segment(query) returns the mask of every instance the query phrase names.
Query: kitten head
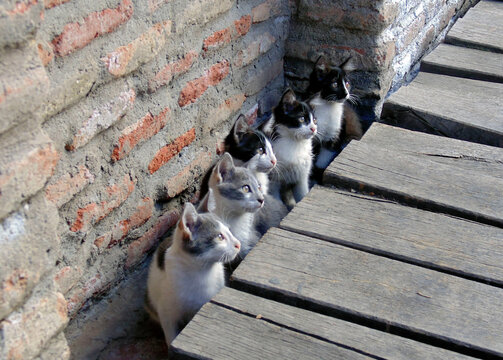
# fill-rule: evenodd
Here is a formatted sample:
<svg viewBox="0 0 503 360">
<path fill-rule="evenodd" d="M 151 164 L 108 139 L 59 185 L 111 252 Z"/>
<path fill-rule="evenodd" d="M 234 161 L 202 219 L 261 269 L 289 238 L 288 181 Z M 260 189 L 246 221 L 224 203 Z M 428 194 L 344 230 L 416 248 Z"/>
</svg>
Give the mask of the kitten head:
<svg viewBox="0 0 503 360">
<path fill-rule="evenodd" d="M 272 138 L 274 138 L 275 133 L 281 136 L 286 136 L 296 140 L 309 139 L 316 135 L 317 129 L 316 121 L 313 110 L 310 105 L 299 100 L 291 89 L 287 89 L 284 93 L 279 103 L 275 109 L 273 115 L 264 125 L 264 131 L 270 131 L 273 133 Z"/>
<path fill-rule="evenodd" d="M 225 151 L 231 154 L 238 164 L 246 167 L 255 172 L 262 172 L 266 173 L 272 170 L 275 166 L 277 161 L 269 140 L 262 131 L 252 128 L 247 122 L 244 116 L 240 115 L 236 121 L 231 131 L 225 139 Z"/>
<path fill-rule="evenodd" d="M 347 73 L 354 70 L 354 68 L 351 62 L 351 58 L 348 59 L 338 67 L 333 67 L 323 55 L 317 61 L 311 74 L 309 82 L 308 93 L 313 94 L 319 93 L 320 97 L 324 100 L 332 102 L 344 102 L 345 100 L 350 98 L 350 84 L 346 77 Z"/>
<path fill-rule="evenodd" d="M 202 261 L 209 264 L 217 262 L 228 262 L 234 259 L 240 250 L 240 242 L 236 239 L 228 228 L 219 220 L 217 216 L 211 213 L 199 214 L 191 203 L 186 203 L 181 218 L 178 223 L 175 233 L 175 239 L 181 242 L 181 245 L 184 251 Z"/>
<path fill-rule="evenodd" d="M 255 212 L 263 206 L 264 201 L 264 197 L 260 189 L 260 185 L 250 169 L 242 167 L 236 167 L 230 154 L 226 152 L 214 168 L 210 177 L 208 184 L 213 193 L 216 206 L 222 206 L 232 213 Z"/>
</svg>

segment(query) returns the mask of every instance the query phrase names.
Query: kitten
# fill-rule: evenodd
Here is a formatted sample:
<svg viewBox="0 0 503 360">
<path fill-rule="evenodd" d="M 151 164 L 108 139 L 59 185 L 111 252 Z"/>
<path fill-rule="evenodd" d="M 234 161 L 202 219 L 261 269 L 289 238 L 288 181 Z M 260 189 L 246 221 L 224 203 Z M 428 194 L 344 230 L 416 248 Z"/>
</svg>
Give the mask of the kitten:
<svg viewBox="0 0 503 360">
<path fill-rule="evenodd" d="M 225 153 L 216 165 L 211 173 L 208 183 L 209 191 L 202 200 L 199 209 L 202 211 L 208 211 L 212 212 L 220 218 L 229 228 L 234 235 L 241 243 L 241 249 L 239 253 L 239 258 L 243 258 L 256 243 L 260 236 L 254 228 L 254 214 L 264 205 L 264 197 L 259 188 L 260 186 L 257 180 L 251 171 L 247 168 L 235 166 L 232 157 L 229 153 Z"/>
<path fill-rule="evenodd" d="M 193 317 L 200 307 L 216 295 L 224 285 L 224 271 L 222 262 L 230 261 L 235 258 L 240 249 L 240 244 L 228 228 L 213 213 L 199 214 L 191 203 L 186 203 L 181 218 L 176 227 L 172 240 L 172 245 L 168 248 L 161 246 L 157 249 L 149 270 L 148 283 L 146 299 L 146 307 L 151 316 L 161 324 L 165 335 L 166 342 L 168 346 L 187 322 Z"/>
<path fill-rule="evenodd" d="M 281 221 L 286 215 L 288 211 L 285 205 L 279 200 L 268 194 L 269 182 L 268 173 L 276 167 L 277 160 L 273 150 L 271 142 L 263 132 L 250 126 L 243 115 L 240 115 L 236 121 L 231 131 L 225 139 L 224 144 L 225 150 L 231 154 L 236 165 L 245 167 L 251 170 L 253 174 L 257 179 L 260 185 L 260 189 L 264 196 L 264 205 L 255 215 L 254 224 L 257 231 L 262 235 L 272 226 L 278 226 Z"/>
<path fill-rule="evenodd" d="M 286 89 L 278 105 L 274 110 L 272 115 L 262 126 L 263 131 L 271 137 L 273 148 L 278 161 L 276 169 L 270 173 L 270 193 L 277 198 L 283 200 L 286 206 L 291 208 L 307 194 L 309 190 L 308 181 L 312 163 L 312 140 L 317 131 L 316 119 L 314 117 L 312 109 L 307 103 L 298 100 L 292 89 Z"/>
<path fill-rule="evenodd" d="M 350 85 L 347 79 L 346 74 L 354 69 L 349 58 L 338 67 L 332 67 L 323 55 L 317 61 L 310 76 L 307 92 L 309 98 L 308 102 L 313 107 L 318 123 L 318 135 L 315 141 L 315 155 L 316 155 L 314 167 L 317 169 L 325 169 L 335 157 L 341 145 L 340 141 L 341 131 L 345 128 L 349 139 L 360 139 L 362 135 L 361 123 L 357 115 L 345 102 L 348 100 L 353 101 L 353 97 L 350 94 Z"/>
</svg>

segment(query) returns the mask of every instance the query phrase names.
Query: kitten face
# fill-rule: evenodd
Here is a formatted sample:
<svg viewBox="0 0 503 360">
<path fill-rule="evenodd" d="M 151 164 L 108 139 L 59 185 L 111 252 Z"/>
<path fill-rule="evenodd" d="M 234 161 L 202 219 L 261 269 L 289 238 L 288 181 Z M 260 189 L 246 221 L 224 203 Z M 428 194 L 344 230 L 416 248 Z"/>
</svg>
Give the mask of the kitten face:
<svg viewBox="0 0 503 360">
<path fill-rule="evenodd" d="M 211 213 L 198 214 L 194 208 L 189 202 L 185 208 L 177 230 L 182 233 L 183 244 L 183 248 L 186 252 L 199 259 L 207 263 L 222 262 L 227 262 L 233 260 L 240 250 L 240 243 L 232 234 L 228 228 L 219 220 L 217 216 Z"/>
<path fill-rule="evenodd" d="M 321 98 L 324 100 L 332 102 L 343 102 L 350 97 L 350 84 L 346 77 L 346 72 L 352 71 L 352 67 L 350 64 L 349 59 L 338 67 L 332 67 L 324 57 L 320 57 L 315 65 L 314 69 L 310 77 L 310 82 L 308 92 L 313 93 L 319 93 Z"/>
<path fill-rule="evenodd" d="M 263 206 L 264 201 L 264 197 L 260 189 L 260 185 L 254 175 L 249 169 L 242 167 L 235 167 L 231 156 L 226 152 L 221 160 L 217 164 L 214 169 L 210 180 L 210 184 L 215 184 L 215 196 L 219 198 L 216 202 L 221 201 L 226 208 L 237 213 L 244 212 L 254 212 Z"/>
<path fill-rule="evenodd" d="M 279 104 L 274 111 L 275 130 L 296 140 L 308 139 L 316 135 L 317 129 L 316 121 L 313 110 L 310 105 L 297 99 L 293 91 L 289 89 L 284 94 Z"/>
<path fill-rule="evenodd" d="M 270 142 L 263 132 L 252 128 L 246 121 L 243 115 L 240 115 L 229 134 L 225 140 L 225 150 L 231 154 L 233 158 L 242 162 L 244 166 L 255 172 L 262 172 L 266 173 L 272 170 L 275 166 L 277 161 Z"/>
</svg>

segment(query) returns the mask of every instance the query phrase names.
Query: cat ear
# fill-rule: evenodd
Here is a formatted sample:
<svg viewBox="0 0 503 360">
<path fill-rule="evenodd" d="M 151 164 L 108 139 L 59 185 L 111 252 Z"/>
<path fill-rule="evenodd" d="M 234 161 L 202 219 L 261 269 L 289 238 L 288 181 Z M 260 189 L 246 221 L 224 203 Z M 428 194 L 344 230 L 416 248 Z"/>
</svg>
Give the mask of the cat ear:
<svg viewBox="0 0 503 360">
<path fill-rule="evenodd" d="M 259 125 L 258 130 L 262 131 L 265 135 L 270 136 L 272 133 L 275 120 L 274 114 L 272 114 L 268 119 L 264 121 Z"/>
<path fill-rule="evenodd" d="M 179 225 L 180 229 L 182 232 L 184 241 L 190 241 L 191 239 L 192 232 L 194 232 L 197 222 L 198 214 L 194 206 L 188 201 L 185 205 Z"/>
<path fill-rule="evenodd" d="M 233 173 L 235 168 L 232 156 L 228 153 L 226 151 L 219 162 L 216 167 L 216 173 L 219 178 L 219 182 L 220 182 L 229 178 L 229 176 Z"/>
<path fill-rule="evenodd" d="M 215 210 L 215 200 L 213 195 L 213 191 L 210 187 L 210 189 L 208 189 L 208 192 L 203 198 L 198 206 L 197 210 L 199 213 L 212 212 Z"/>
<path fill-rule="evenodd" d="M 233 130 L 233 134 L 236 141 L 238 143 L 244 134 L 248 131 L 249 127 L 249 126 L 244 115 L 240 114 L 234 125 Z"/>
<path fill-rule="evenodd" d="M 294 92 L 292 89 L 287 89 L 284 93 L 282 97 L 281 102 L 283 109 L 286 114 L 293 110 L 298 102 Z"/>
<path fill-rule="evenodd" d="M 346 72 L 351 72 L 355 70 L 356 70 L 356 68 L 352 59 L 352 57 L 349 57 L 348 59 L 343 62 L 340 66 L 340 68 L 344 70 Z"/>
<path fill-rule="evenodd" d="M 325 56 L 326 55 L 321 55 L 317 60 L 315 64 L 314 70 L 319 73 L 322 74 L 327 73 L 329 70 L 330 66 L 329 62 Z"/>
</svg>

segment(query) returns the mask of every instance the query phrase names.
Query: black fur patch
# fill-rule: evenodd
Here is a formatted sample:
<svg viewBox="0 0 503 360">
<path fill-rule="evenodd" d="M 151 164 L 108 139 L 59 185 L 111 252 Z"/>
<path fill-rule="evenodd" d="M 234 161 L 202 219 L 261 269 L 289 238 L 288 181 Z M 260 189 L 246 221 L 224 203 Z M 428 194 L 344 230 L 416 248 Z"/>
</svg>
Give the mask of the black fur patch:
<svg viewBox="0 0 503 360">
<path fill-rule="evenodd" d="M 343 83 L 347 82 L 346 73 L 341 67 L 332 67 L 328 65 L 322 69 L 316 66 L 315 67 L 310 76 L 309 83 L 307 90 L 307 95 L 312 96 L 319 93 L 321 98 L 328 101 L 336 101 L 345 99 L 348 93 Z"/>
<path fill-rule="evenodd" d="M 297 100 L 291 102 L 285 103 L 285 96 L 283 96 L 280 102 L 274 110 L 275 123 L 283 125 L 290 128 L 298 128 L 310 122 L 310 119 L 313 115 L 313 110 L 310 105 L 305 102 Z M 270 137 L 274 138 L 274 134 Z"/>
<path fill-rule="evenodd" d="M 233 158 L 238 159 L 244 162 L 248 161 L 254 156 L 258 153 L 259 149 L 262 148 L 265 152 L 266 148 L 266 137 L 261 131 L 252 129 L 250 128 L 248 131 L 240 136 L 239 142 L 237 142 L 233 134 L 232 130 L 227 136 L 224 141 L 225 151 L 230 153 Z"/>
</svg>

